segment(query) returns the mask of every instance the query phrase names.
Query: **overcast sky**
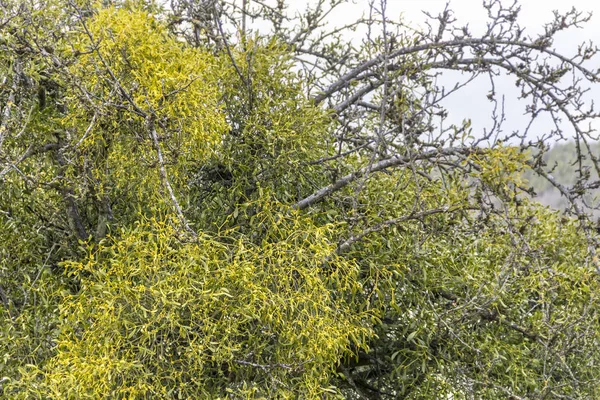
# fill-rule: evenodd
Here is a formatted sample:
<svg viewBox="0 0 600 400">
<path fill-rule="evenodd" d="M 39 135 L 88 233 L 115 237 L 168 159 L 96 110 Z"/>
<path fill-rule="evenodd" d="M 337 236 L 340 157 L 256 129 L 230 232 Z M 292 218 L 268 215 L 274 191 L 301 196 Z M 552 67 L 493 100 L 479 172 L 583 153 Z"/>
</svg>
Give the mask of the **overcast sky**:
<svg viewBox="0 0 600 400">
<path fill-rule="evenodd" d="M 600 2 L 592 0 L 520 0 L 521 9 L 520 18 L 521 24 L 535 33 L 543 24 L 551 19 L 553 10 L 561 12 L 567 11 L 574 7 L 582 11 L 588 11 L 600 16 Z M 424 21 L 423 10 L 436 14 L 443 10 L 447 0 L 387 0 L 387 7 L 388 17 L 393 18 L 404 14 L 405 21 L 420 24 Z M 485 28 L 486 11 L 482 8 L 482 0 L 456 0 L 449 3 L 454 12 L 459 24 L 469 23 L 474 30 Z M 351 18 L 357 16 L 368 9 L 369 0 L 355 0 L 350 4 L 346 5 L 338 14 L 344 14 Z M 578 34 L 581 38 L 600 37 L 600 24 L 589 24 L 585 29 L 579 30 Z M 379 0 L 375 0 L 375 4 L 379 5 Z M 505 5 L 511 2 L 505 0 Z M 299 0 L 298 4 L 304 3 Z"/>
<path fill-rule="evenodd" d="M 543 25 L 553 20 L 553 9 L 563 13 L 574 7 L 581 11 L 592 12 L 592 20 L 581 28 L 559 33 L 553 46 L 556 50 L 568 56 L 576 53 L 578 44 L 591 40 L 600 46 L 600 1 L 584 0 L 520 0 L 521 10 L 518 21 L 521 27 L 525 27 L 525 34 L 533 36 L 543 31 Z M 489 88 L 487 79 L 483 79 L 457 94 L 445 104 L 450 111 L 451 122 L 457 123 L 468 117 L 473 120 L 474 134 L 479 135 L 483 128 L 490 125 L 491 104 L 486 98 Z M 402 17 L 406 24 L 417 27 L 424 27 L 426 18 L 422 10 L 428 11 L 433 15 L 440 13 L 446 5 L 447 0 L 387 0 L 387 13 L 388 18 L 395 19 Z M 454 11 L 457 27 L 467 24 L 474 35 L 482 34 L 486 26 L 487 16 L 481 0 L 450 0 L 450 8 Z M 519 93 L 512 78 L 502 80 L 498 92 L 505 94 L 507 122 L 503 125 L 505 133 L 521 128 L 529 121 L 523 115 L 525 103 L 515 100 Z M 369 0 L 355 0 L 348 4 L 341 6 L 331 17 L 332 24 L 339 25 L 352 21 L 364 14 L 368 16 Z M 530 136 L 531 140 L 551 129 L 552 125 L 548 119 L 539 121 L 534 132 Z M 457 74 L 445 77 L 443 83 L 451 86 L 461 77 Z M 589 94 L 588 99 L 596 98 L 600 104 L 600 88 L 594 88 Z M 592 69 L 600 67 L 600 56 L 587 65 Z M 298 1 L 293 5 L 302 10 L 308 2 Z M 361 33 L 352 39 L 358 41 L 362 40 Z M 375 4 L 379 6 L 380 0 L 375 0 Z M 600 124 L 596 122 L 595 127 L 600 128 Z M 504 4 L 510 4 L 508 0 Z"/>
</svg>

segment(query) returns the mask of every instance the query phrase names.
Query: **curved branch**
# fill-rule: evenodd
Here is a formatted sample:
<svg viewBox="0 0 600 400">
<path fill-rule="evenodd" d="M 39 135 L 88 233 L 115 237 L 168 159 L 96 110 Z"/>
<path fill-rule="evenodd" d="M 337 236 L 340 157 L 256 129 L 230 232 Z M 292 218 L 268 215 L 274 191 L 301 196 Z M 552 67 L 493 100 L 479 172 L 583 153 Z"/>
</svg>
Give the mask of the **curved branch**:
<svg viewBox="0 0 600 400">
<path fill-rule="evenodd" d="M 410 157 L 397 155 L 360 169 L 341 178 L 335 182 L 318 190 L 309 196 L 299 201 L 293 205 L 294 209 L 302 210 L 321 201 L 328 196 L 337 191 L 343 188 L 354 181 L 368 174 L 385 170 L 391 168 L 406 165 L 416 161 L 433 159 L 441 157 L 456 155 L 468 155 L 482 151 L 484 150 L 468 147 L 452 147 L 450 148 L 433 150 L 414 154 Z"/>
<path fill-rule="evenodd" d="M 447 205 L 440 208 L 428 210 L 420 212 L 413 212 L 410 214 L 394 219 L 384 221 L 369 228 L 364 230 L 358 234 L 351 237 L 338 246 L 337 253 L 340 254 L 349 250 L 351 246 L 372 233 L 374 233 L 397 224 L 411 220 L 419 220 L 431 215 L 462 210 L 464 210 L 464 207 L 452 207 Z"/>
<path fill-rule="evenodd" d="M 442 42 L 430 43 L 403 48 L 397 50 L 389 54 L 382 54 L 370 60 L 365 62 L 344 75 L 331 85 L 323 92 L 313 97 L 314 102 L 318 104 L 330 97 L 341 89 L 345 87 L 352 81 L 357 80 L 359 75 L 370 68 L 375 66 L 388 60 L 402 56 L 430 50 L 438 50 L 453 47 L 474 47 L 478 45 L 487 45 L 491 46 L 502 45 L 506 45 L 530 49 L 542 52 L 557 58 L 583 73 L 590 81 L 600 81 L 598 74 L 584 67 L 580 64 L 552 50 L 547 49 L 544 44 L 539 41 L 531 43 L 523 41 L 495 39 L 491 38 L 462 38 Z"/>
<path fill-rule="evenodd" d="M 161 148 L 153 119 L 150 116 L 147 120 L 148 129 L 157 153 L 159 170 L 163 183 L 167 190 L 176 212 L 186 230 L 195 238 L 199 235 L 192 229 L 183 213 L 182 209 L 176 197 L 173 189 L 169 181 Z"/>
</svg>

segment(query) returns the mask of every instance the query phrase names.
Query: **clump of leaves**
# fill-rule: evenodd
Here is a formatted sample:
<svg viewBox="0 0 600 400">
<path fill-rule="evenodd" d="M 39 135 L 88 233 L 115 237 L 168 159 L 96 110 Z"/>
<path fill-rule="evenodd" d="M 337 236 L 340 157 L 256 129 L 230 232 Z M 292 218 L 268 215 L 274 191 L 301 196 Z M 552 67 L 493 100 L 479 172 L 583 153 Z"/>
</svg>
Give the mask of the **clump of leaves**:
<svg viewBox="0 0 600 400">
<path fill-rule="evenodd" d="M 159 221 L 144 221 L 119 233 L 119 238 L 109 237 L 98 247 L 90 248 L 86 260 L 65 262 L 67 273 L 81 278 L 81 290 L 76 294 L 65 298 L 61 307 L 62 328 L 57 354 L 43 370 L 44 380 L 37 390 L 30 386 L 30 394 L 62 398 L 133 397 L 216 397 L 230 394 L 276 397 L 316 396 L 323 391 L 337 359 L 347 353 L 351 343 L 360 345 L 369 331 L 363 320 L 367 315 L 354 312 L 350 299 L 360 290 L 355 278 L 357 271 L 353 263 L 333 255 L 335 247 L 328 239 L 330 227 L 317 227 L 308 220 L 297 216 L 272 215 L 266 212 L 257 216 L 265 229 L 265 238 L 260 246 L 241 237 L 226 245 L 221 238 L 205 237 L 194 243 L 179 242 L 171 224 Z"/>
</svg>

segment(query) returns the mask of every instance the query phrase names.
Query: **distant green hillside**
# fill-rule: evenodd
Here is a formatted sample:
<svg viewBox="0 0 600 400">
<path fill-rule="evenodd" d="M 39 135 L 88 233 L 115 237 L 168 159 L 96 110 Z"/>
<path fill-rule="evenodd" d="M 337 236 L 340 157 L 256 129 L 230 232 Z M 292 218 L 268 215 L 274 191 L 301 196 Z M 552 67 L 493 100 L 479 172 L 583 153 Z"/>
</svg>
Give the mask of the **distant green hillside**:
<svg viewBox="0 0 600 400">
<path fill-rule="evenodd" d="M 548 169 L 552 169 L 551 175 L 561 184 L 570 187 L 576 183 L 578 174 L 577 173 L 578 165 L 571 164 L 576 158 L 576 145 L 574 141 L 567 142 L 556 144 L 545 154 L 544 158 Z M 566 198 L 544 178 L 528 173 L 526 177 L 530 184 L 535 190 L 537 194 L 536 199 L 546 205 L 560 209 L 564 209 L 569 206 Z M 597 205 L 600 200 L 600 190 L 596 190 L 587 195 L 585 199 Z M 589 168 L 590 175 L 592 180 L 598 179 L 598 174 L 591 166 L 589 155 L 583 164 L 585 168 Z M 600 157 L 600 142 L 596 142 L 591 145 L 592 152 L 595 156 Z M 594 214 L 600 216 L 600 212 L 596 211 Z M 589 154 L 586 150 L 584 154 Z"/>
</svg>

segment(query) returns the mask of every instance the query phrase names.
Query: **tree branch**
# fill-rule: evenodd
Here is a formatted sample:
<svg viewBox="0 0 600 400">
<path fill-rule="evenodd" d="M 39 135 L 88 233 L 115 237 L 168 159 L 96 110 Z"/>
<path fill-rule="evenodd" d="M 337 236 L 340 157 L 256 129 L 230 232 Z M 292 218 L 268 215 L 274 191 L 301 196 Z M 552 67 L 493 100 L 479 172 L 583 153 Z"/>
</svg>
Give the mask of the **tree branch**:
<svg viewBox="0 0 600 400">
<path fill-rule="evenodd" d="M 433 159 L 441 157 L 456 155 L 468 155 L 474 153 L 484 151 L 479 149 L 467 147 L 452 147 L 450 148 L 433 150 L 420 153 L 416 153 L 409 157 L 397 155 L 360 169 L 343 177 L 334 183 L 320 189 L 309 196 L 299 201 L 293 205 L 293 208 L 301 210 L 306 208 L 321 201 L 326 197 L 343 188 L 357 179 L 371 173 L 382 171 L 391 168 L 406 165 L 416 161 Z"/>
<path fill-rule="evenodd" d="M 194 238 L 197 238 L 197 234 L 191 227 L 188 222 L 176 197 L 173 189 L 168 178 L 164 160 L 154 122 L 152 117 L 148 117 L 146 121 L 149 133 L 153 141 L 154 146 L 157 153 L 159 170 L 163 183 L 166 188 L 174 208 L 184 227 Z"/>
</svg>

